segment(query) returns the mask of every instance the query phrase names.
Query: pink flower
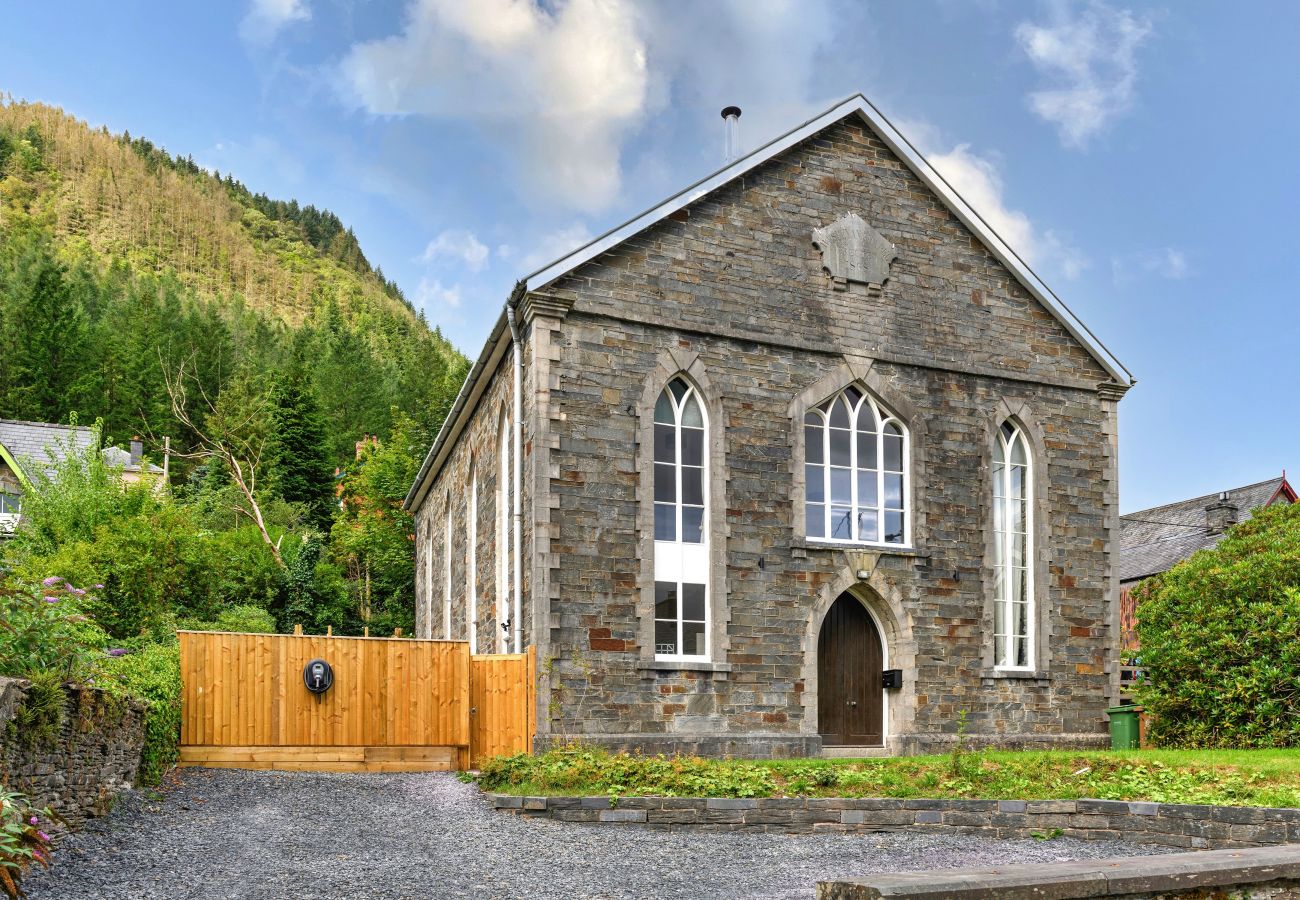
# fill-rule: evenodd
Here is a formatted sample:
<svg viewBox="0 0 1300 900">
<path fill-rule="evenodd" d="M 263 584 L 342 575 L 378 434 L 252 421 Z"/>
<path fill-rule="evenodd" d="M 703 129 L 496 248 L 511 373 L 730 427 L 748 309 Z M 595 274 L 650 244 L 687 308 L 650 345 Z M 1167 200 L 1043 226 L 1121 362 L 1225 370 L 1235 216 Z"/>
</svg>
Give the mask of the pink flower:
<svg viewBox="0 0 1300 900">
<path fill-rule="evenodd" d="M 48 595 L 44 597 L 44 601 L 50 604 L 54 604 L 59 602 L 59 598 Z"/>
<path fill-rule="evenodd" d="M 128 654 L 129 650 L 122 648 L 114 648 L 106 651 L 110 657 L 120 657 Z"/>
<path fill-rule="evenodd" d="M 103 584 L 95 584 L 97 585 L 93 585 L 93 588 L 97 590 L 101 590 L 105 588 Z"/>
<path fill-rule="evenodd" d="M 58 576 L 51 576 L 43 579 L 43 584 L 48 587 L 52 587 L 64 580 Z"/>
<path fill-rule="evenodd" d="M 40 840 L 44 842 L 49 843 L 51 838 L 45 832 L 38 830 L 36 833 Z"/>
<path fill-rule="evenodd" d="M 31 816 L 29 820 L 29 824 L 34 826 L 38 824 L 39 820 L 37 816 Z"/>
</svg>

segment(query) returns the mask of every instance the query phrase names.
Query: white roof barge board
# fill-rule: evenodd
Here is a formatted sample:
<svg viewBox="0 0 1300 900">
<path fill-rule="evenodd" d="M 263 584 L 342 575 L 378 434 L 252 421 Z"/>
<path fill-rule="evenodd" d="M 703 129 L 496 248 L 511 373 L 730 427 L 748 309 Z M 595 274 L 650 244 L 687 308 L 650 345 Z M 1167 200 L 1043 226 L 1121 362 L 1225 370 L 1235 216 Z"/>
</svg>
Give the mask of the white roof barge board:
<svg viewBox="0 0 1300 900">
<path fill-rule="evenodd" d="M 1131 374 L 1010 247 L 862 94 L 858 94 L 687 188 L 657 206 L 592 240 L 585 246 L 526 277 L 528 291 L 540 290 L 573 270 L 720 187 L 745 174 L 824 129 L 854 113 L 918 176 L 1014 275 L 1026 290 L 1055 316 L 1072 336 L 1081 343 L 1117 383 L 1128 388 L 1135 382 Z"/>
<path fill-rule="evenodd" d="M 1136 382 L 1132 375 L 1106 347 L 911 144 L 864 96 L 859 93 L 674 195 L 662 203 L 603 234 L 582 247 L 526 277 L 524 286 L 527 291 L 539 290 L 711 192 L 754 169 L 833 124 L 855 113 L 868 126 L 989 250 L 1092 356 L 1118 385 L 1128 389 Z M 486 385 L 479 383 L 484 371 L 494 368 L 504 350 L 505 318 L 502 314 L 463 385 L 403 504 L 414 511 L 426 493 L 425 483 L 438 469 L 463 425 L 460 420 L 468 408 L 472 410 Z"/>
</svg>

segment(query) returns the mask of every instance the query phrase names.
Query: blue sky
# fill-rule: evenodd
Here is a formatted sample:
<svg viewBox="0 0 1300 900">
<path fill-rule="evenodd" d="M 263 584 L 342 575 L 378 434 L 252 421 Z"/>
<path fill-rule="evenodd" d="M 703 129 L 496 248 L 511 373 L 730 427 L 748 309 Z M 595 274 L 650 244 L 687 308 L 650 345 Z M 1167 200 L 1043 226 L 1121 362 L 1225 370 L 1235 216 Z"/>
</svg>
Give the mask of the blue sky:
<svg viewBox="0 0 1300 900">
<path fill-rule="evenodd" d="M 9 3 L 0 32 L 0 91 L 57 105 L 94 124 L 138 134 L 269 194 L 332 209 L 356 231 L 366 252 L 467 353 L 473 357 L 514 280 L 717 167 L 722 143 L 720 107 L 742 105 L 742 143 L 748 149 L 861 90 L 908 134 L 1136 374 L 1140 382 L 1121 404 L 1122 507 L 1127 511 L 1270 477 L 1300 462 L 1300 428 L 1287 398 L 1300 379 L 1293 324 L 1300 265 L 1295 217 L 1300 194 L 1300 68 L 1293 40 L 1300 31 L 1300 4 L 1181 0 L 1166 5 L 978 0 L 848 3 L 835 0 L 541 0 L 254 0 L 238 3 Z"/>
</svg>

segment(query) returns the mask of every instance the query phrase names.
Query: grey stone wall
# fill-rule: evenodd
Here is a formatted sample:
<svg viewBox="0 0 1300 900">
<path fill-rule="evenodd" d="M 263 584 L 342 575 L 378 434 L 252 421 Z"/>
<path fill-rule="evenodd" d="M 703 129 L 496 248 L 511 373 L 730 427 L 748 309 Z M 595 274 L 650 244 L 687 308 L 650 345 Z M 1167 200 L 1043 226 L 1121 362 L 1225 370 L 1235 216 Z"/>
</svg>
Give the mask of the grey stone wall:
<svg viewBox="0 0 1300 900">
<path fill-rule="evenodd" d="M 1105 710 L 1114 688 L 1111 536 L 1117 514 L 1115 389 L 1102 368 L 879 140 L 855 121 L 834 126 L 522 300 L 525 335 L 525 624 L 538 650 L 538 744 L 578 738 L 611 746 L 743 755 L 800 755 L 818 752 L 816 649 L 820 619 L 843 592 L 855 594 L 880 622 L 890 667 L 904 669 L 904 686 L 887 699 L 888 748 L 895 753 L 942 749 L 954 739 L 963 709 L 972 742 L 1012 746 L 1095 746 L 1105 741 Z M 717 432 L 715 526 L 713 657 L 708 664 L 655 664 L 647 635 L 647 493 L 643 454 L 646 387 L 667 358 L 690 359 L 691 373 L 708 381 L 710 420 Z M 810 391 L 829 394 L 855 380 L 911 427 L 913 546 L 908 551 L 829 548 L 803 539 L 801 430 L 791 412 Z M 1001 415 L 1016 414 L 1036 441 L 1036 592 L 1040 606 L 1038 666 L 1009 676 L 991 667 L 990 446 Z M 505 355 L 419 513 L 422 549 L 439 561 L 445 496 L 455 517 L 452 587 L 459 618 L 452 637 L 463 637 L 466 475 L 470 451 L 479 459 L 479 636 L 493 635 L 495 427 L 511 374 Z M 811 242 L 812 230 L 855 210 L 899 249 L 879 297 L 856 283 L 837 290 Z M 435 562 L 435 594 L 441 590 L 441 563 Z"/>
<path fill-rule="evenodd" d="M 544 655 L 558 660 L 548 719 L 554 735 L 651 750 L 697 747 L 798 754 L 817 750 L 815 641 L 820 618 L 844 590 L 855 591 L 883 625 L 891 667 L 904 668 L 905 687 L 889 698 L 889 747 L 898 752 L 921 752 L 950 742 L 963 709 L 971 732 L 990 743 L 1079 746 L 1102 742 L 1111 675 L 1110 522 L 1116 500 L 1113 468 L 1114 396 L 1099 394 L 1104 371 L 862 126 L 841 124 L 580 269 L 548 290 L 573 304 L 557 335 L 551 530 L 551 626 Z M 711 512 L 725 517 L 725 577 L 712 588 L 725 594 L 725 655 L 687 672 L 647 664 L 637 599 L 646 574 L 638 452 L 639 406 L 645 384 L 666 352 L 692 356 L 706 374 L 723 415 L 725 504 Z M 845 553 L 803 539 L 800 435 L 790 405 L 816 384 L 828 394 L 854 380 L 866 386 L 912 428 L 914 552 Z M 1037 592 L 1042 618 L 1036 671 L 1008 676 L 991 667 L 990 446 L 1000 411 L 1015 412 L 1038 437 Z M 835 291 L 810 241 L 811 230 L 850 210 L 860 210 L 901 252 L 879 299 L 857 285 Z"/>
<path fill-rule="evenodd" d="M 0 677 L 0 780 L 10 789 L 24 793 L 35 808 L 49 807 L 74 829 L 88 818 L 106 813 L 113 797 L 136 782 L 144 739 L 144 705 L 137 701 L 124 701 L 92 688 L 68 687 L 61 727 L 56 738 L 47 742 L 19 733 L 13 721 L 14 713 L 26 703 L 27 681 Z"/>
<path fill-rule="evenodd" d="M 497 810 L 564 821 L 606 824 L 639 824 L 651 827 L 715 830 L 753 830 L 789 833 L 837 832 L 860 833 L 887 830 L 942 830 L 1001 838 L 1018 838 L 1054 834 L 1089 840 L 1122 840 L 1187 849 L 1248 848 L 1300 842 L 1300 809 L 1210 806 L 1098 800 L 951 800 L 923 799 L 777 798 L 726 799 L 722 798 L 598 797 L 532 797 L 487 793 L 486 798 Z"/>
<path fill-rule="evenodd" d="M 508 348 L 486 379 L 486 387 L 416 515 L 416 631 L 420 637 L 468 640 L 468 542 L 472 533 L 476 535 L 475 569 L 477 653 L 498 653 L 497 637 L 502 627 L 497 615 L 498 428 L 502 409 L 512 415 L 513 381 L 511 353 Z M 451 576 L 451 635 L 444 633 L 444 608 L 446 511 L 450 503 L 452 517 Z M 472 460 L 478 488 L 476 529 L 471 529 L 467 519 L 470 502 L 469 478 Z M 532 529 L 525 528 L 521 548 L 524 596 L 528 596 L 530 556 L 527 548 Z M 531 445 L 527 433 L 530 394 L 525 390 L 523 460 L 526 472 L 530 463 Z M 525 646 L 531 630 L 531 606 L 526 602 L 522 604 Z M 529 504 L 529 485 L 524 479 L 522 503 Z"/>
</svg>

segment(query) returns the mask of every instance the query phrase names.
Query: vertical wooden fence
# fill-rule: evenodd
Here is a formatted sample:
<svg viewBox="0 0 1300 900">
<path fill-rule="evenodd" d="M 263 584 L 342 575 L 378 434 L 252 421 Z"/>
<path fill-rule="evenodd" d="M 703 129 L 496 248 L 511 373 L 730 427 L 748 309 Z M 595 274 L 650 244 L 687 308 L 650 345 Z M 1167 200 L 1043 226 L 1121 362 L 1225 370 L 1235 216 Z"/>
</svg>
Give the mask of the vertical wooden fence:
<svg viewBox="0 0 1300 900">
<path fill-rule="evenodd" d="M 467 642 L 382 638 L 181 632 L 182 708 L 181 764 L 249 768 L 309 769 L 331 771 L 457 770 L 491 754 L 529 751 L 533 734 L 533 653 L 471 658 Z M 302 669 L 317 657 L 331 663 L 333 687 L 320 696 L 306 690 Z"/>
</svg>

